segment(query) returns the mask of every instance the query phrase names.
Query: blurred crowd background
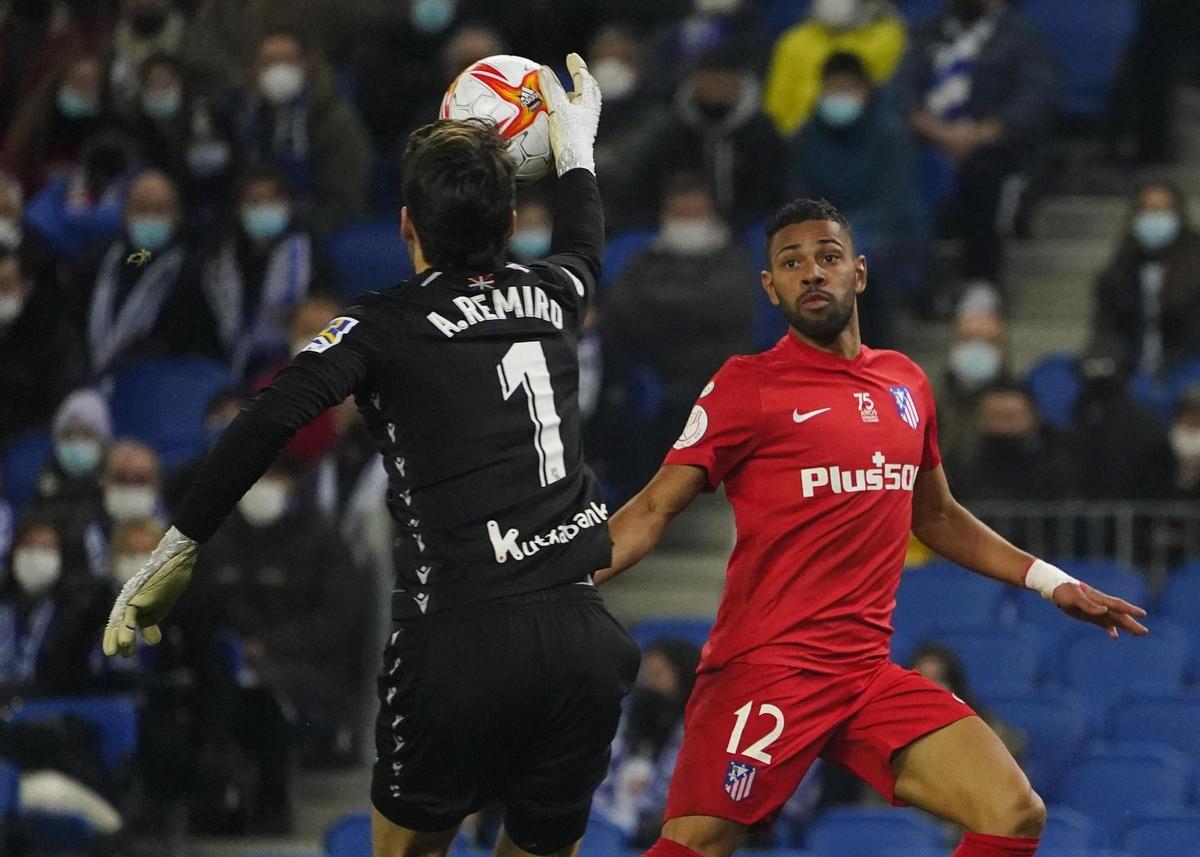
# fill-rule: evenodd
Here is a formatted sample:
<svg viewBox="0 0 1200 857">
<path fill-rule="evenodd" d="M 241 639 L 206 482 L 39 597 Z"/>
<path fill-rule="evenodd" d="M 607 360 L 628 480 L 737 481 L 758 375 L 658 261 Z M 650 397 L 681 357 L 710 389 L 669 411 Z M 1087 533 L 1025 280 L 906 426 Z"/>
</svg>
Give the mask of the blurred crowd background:
<svg viewBox="0 0 1200 857">
<path fill-rule="evenodd" d="M 945 466 L 956 495 L 1005 534 L 1171 616 L 1144 650 L 1080 654 L 1078 673 L 1057 664 L 1068 631 L 988 584 L 947 595 L 957 579 L 914 542 L 901 598 L 895 655 L 981 705 L 1015 751 L 1040 767 L 1034 783 L 1063 809 L 1062 841 L 1123 845 L 1123 832 L 1089 816 L 1088 777 L 1066 786 L 1052 753 L 1120 737 L 1089 663 L 1147 677 L 1146 693 L 1176 695 L 1200 677 L 1200 241 L 1187 195 L 1200 191 L 1200 9 L 1168 0 L 395 0 L 3 0 L 0 4 L 0 733 L 0 801 L 6 843 L 18 853 L 61 850 L 185 852 L 211 835 L 312 836 L 321 804 L 361 807 L 365 786 L 337 798 L 310 787 L 336 769 L 360 778 L 371 751 L 372 682 L 391 576 L 385 475 L 352 402 L 332 409 L 300 433 L 202 552 L 194 584 L 159 648 L 118 664 L 98 654 L 110 600 L 155 546 L 204 454 L 252 395 L 358 293 L 395 284 L 412 271 L 398 231 L 400 153 L 409 132 L 434 118 L 445 86 L 473 60 L 508 52 L 557 65 L 570 49 L 584 53 L 605 98 L 596 155 L 609 235 L 600 294 L 579 347 L 588 456 L 615 507 L 652 475 L 706 381 L 729 355 L 769 347 L 786 328 L 759 288 L 765 216 L 791 196 L 825 196 L 848 217 L 871 272 L 860 306 L 865 343 L 912 353 L 935 382 Z M 655 838 L 688 693 L 730 542 L 724 507 L 704 505 L 680 522 L 649 570 L 614 583 L 610 599 L 647 654 L 596 810 L 604 855 Z M 816 769 L 762 845 L 821 847 L 820 829 L 863 795 L 835 769 Z M 554 215 L 550 180 L 520 186 L 513 260 L 532 260 L 548 252 Z M 358 816 L 330 834 L 327 851 L 352 857 L 362 845 Z M 471 822 L 462 847 L 487 840 L 497 821 L 486 813 Z M 1200 733 L 1171 760 L 1195 776 Z M 1085 726 L 1067 736 L 1044 728 L 1074 719 Z"/>
</svg>

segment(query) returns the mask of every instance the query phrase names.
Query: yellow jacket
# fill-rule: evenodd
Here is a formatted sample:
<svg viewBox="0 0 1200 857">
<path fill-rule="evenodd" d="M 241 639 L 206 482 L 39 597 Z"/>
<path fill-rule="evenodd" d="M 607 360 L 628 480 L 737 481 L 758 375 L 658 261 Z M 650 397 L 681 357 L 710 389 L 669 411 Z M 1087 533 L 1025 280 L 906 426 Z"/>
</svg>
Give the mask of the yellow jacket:
<svg viewBox="0 0 1200 857">
<path fill-rule="evenodd" d="M 890 80 L 903 54 L 907 39 L 904 21 L 894 14 L 888 14 L 860 28 L 836 30 L 812 20 L 795 25 L 781 35 L 774 49 L 765 83 L 764 110 L 773 121 L 781 135 L 790 136 L 811 116 L 820 93 L 822 68 L 831 54 L 845 52 L 856 54 L 863 62 L 873 82 L 878 86 Z"/>
</svg>

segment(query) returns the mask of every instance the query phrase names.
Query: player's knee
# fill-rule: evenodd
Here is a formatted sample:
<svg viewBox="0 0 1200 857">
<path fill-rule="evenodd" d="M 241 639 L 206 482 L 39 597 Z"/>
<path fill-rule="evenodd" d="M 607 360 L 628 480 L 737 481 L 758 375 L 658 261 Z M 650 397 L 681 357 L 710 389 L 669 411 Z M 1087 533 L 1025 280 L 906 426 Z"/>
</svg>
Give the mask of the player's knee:
<svg viewBox="0 0 1200 857">
<path fill-rule="evenodd" d="M 664 825 L 662 833 L 663 837 L 686 847 L 706 857 L 727 857 L 735 851 L 745 837 L 746 829 L 742 826 L 728 820 L 704 816 L 686 816 L 670 819 Z"/>
<path fill-rule="evenodd" d="M 1040 835 L 1044 827 L 1046 818 L 1046 808 L 1041 798 L 1032 788 L 1026 785 L 1005 791 L 999 798 L 991 803 L 987 818 L 981 819 L 976 831 L 995 835 L 1021 837 L 1035 837 Z"/>
</svg>

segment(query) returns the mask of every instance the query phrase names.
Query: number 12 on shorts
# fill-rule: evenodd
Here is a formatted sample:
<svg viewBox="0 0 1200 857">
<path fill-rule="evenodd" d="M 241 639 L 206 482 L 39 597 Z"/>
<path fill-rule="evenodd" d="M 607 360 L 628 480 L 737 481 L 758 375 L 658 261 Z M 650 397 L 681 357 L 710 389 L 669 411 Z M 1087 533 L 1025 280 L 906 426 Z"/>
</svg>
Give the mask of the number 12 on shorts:
<svg viewBox="0 0 1200 857">
<path fill-rule="evenodd" d="M 735 712 L 736 720 L 726 749 L 728 753 L 745 756 L 765 764 L 771 764 L 772 756 L 765 750 L 782 735 L 785 724 L 783 712 L 774 704 L 764 703 L 758 707 L 758 717 L 772 717 L 775 725 L 764 737 L 742 750 L 738 749 L 742 741 L 743 735 L 755 705 L 751 700 Z"/>
</svg>

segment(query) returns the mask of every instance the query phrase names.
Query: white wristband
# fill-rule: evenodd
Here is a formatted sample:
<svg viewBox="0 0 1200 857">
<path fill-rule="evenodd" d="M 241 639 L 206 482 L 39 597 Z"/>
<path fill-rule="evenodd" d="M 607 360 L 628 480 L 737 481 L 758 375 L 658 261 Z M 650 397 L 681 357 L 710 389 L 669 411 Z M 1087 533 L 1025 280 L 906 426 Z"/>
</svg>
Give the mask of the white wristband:
<svg viewBox="0 0 1200 857">
<path fill-rule="evenodd" d="M 1024 584 L 1026 588 L 1039 592 L 1046 600 L 1051 600 L 1054 590 L 1064 583 L 1079 583 L 1079 581 L 1060 569 L 1040 559 L 1036 559 L 1027 571 Z"/>
</svg>

